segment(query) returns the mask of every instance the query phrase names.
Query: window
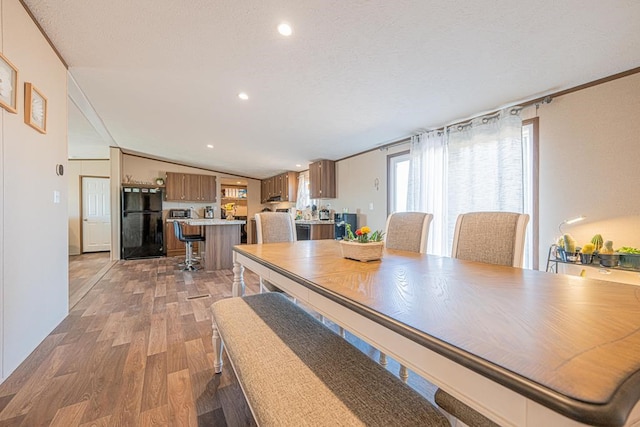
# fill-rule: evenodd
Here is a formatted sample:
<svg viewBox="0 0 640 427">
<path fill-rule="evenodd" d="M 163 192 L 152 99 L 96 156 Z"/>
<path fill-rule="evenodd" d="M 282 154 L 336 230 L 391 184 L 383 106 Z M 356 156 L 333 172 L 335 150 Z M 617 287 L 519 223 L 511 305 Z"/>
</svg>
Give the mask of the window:
<svg viewBox="0 0 640 427">
<path fill-rule="evenodd" d="M 407 202 L 410 158 L 408 150 L 400 153 L 394 154 L 387 156 L 388 160 L 388 169 L 387 173 L 389 178 L 388 181 L 388 214 L 396 212 L 402 212 L 407 210 Z"/>
<path fill-rule="evenodd" d="M 467 123 L 436 131 L 429 131 L 412 137 L 409 163 L 407 209 L 428 212 L 434 215 L 427 252 L 438 255 L 449 255 L 458 214 L 476 211 L 507 211 L 528 213 L 530 217 L 525 245 L 524 267 L 538 269 L 538 166 L 537 119 L 521 120 L 516 110 L 504 110 L 498 114 L 474 119 Z M 390 210 L 395 204 L 393 190 L 398 191 L 398 183 L 391 185 L 392 179 L 401 175 L 392 167 L 393 163 L 389 158 L 389 177 L 390 183 L 389 202 Z"/>
</svg>

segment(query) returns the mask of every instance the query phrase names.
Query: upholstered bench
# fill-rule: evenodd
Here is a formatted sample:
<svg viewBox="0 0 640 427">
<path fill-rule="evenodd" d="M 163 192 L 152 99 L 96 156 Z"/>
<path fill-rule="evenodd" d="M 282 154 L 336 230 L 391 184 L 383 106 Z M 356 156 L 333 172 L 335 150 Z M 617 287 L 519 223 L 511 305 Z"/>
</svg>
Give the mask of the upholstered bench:
<svg viewBox="0 0 640 427">
<path fill-rule="evenodd" d="M 449 424 L 446 418 L 424 398 L 281 294 L 277 293 L 266 293 L 246 297 L 225 299 L 212 304 L 213 322 L 214 366 L 216 373 L 221 372 L 223 344 L 257 424 L 263 426 L 445 426 Z"/>
</svg>

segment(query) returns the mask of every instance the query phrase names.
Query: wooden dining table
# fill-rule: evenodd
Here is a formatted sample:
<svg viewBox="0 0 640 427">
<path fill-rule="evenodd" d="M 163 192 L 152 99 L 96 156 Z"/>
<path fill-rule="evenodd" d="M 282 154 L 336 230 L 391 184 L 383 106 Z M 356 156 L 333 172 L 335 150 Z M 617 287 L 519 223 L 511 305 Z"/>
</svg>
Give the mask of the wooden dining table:
<svg viewBox="0 0 640 427">
<path fill-rule="evenodd" d="M 339 241 L 321 240 L 234 246 L 233 296 L 244 295 L 243 270 L 247 268 L 274 284 L 298 300 L 370 344 L 499 424 L 517 426 L 640 425 L 640 286 L 471 262 L 436 256 L 385 249 L 382 260 L 365 263 L 342 258 Z"/>
</svg>

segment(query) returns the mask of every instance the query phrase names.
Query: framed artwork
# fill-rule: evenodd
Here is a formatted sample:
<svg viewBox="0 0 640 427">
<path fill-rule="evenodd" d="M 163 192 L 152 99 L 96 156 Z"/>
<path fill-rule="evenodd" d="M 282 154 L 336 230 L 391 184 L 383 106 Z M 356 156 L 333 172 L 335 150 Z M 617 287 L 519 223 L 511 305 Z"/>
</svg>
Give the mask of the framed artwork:
<svg viewBox="0 0 640 427">
<path fill-rule="evenodd" d="M 44 134 L 46 133 L 47 111 L 47 98 L 31 83 L 25 81 L 25 123 L 37 130 L 39 132 Z"/>
<path fill-rule="evenodd" d="M 12 113 L 17 113 L 17 95 L 18 71 L 16 67 L 5 57 L 0 52 L 0 107 Z"/>
</svg>

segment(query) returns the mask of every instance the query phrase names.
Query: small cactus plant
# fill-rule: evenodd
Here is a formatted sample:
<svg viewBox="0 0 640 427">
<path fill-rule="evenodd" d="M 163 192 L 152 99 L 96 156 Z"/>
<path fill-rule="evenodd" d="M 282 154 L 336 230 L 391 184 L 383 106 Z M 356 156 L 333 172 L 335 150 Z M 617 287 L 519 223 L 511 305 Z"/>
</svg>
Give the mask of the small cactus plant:
<svg viewBox="0 0 640 427">
<path fill-rule="evenodd" d="M 574 238 L 569 234 L 565 234 L 562 239 L 563 241 L 563 246 L 564 250 L 568 253 L 575 253 L 576 251 L 576 242 Z"/>
<path fill-rule="evenodd" d="M 613 248 L 613 242 L 609 240 L 604 242 L 604 245 L 599 252 L 601 254 L 612 254 L 615 252 Z"/>
<path fill-rule="evenodd" d="M 586 243 L 582 248 L 580 252 L 583 254 L 593 254 L 593 253 L 595 250 L 595 245 L 592 243 Z"/>
<path fill-rule="evenodd" d="M 595 247 L 594 251 L 600 251 L 603 245 L 603 238 L 601 234 L 597 234 L 592 237 L 591 242 L 594 246 Z"/>
</svg>

